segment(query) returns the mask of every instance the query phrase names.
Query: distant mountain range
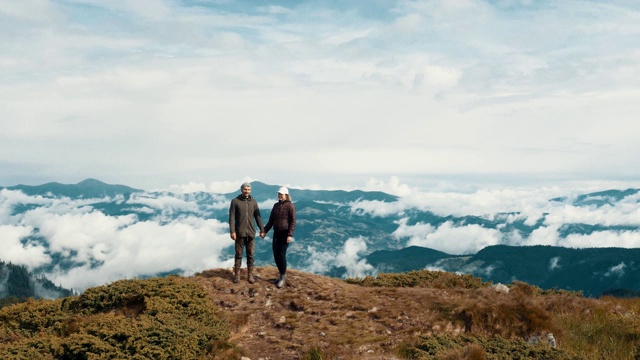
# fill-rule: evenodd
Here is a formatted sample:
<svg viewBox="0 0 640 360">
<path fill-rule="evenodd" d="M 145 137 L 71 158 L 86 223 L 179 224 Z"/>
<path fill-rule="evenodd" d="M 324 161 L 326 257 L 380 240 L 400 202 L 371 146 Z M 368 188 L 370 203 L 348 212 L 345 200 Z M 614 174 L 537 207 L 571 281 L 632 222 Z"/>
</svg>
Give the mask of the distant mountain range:
<svg viewBox="0 0 640 360">
<path fill-rule="evenodd" d="M 392 251 L 376 251 L 365 257 L 368 262 L 383 272 L 404 272 L 420 269 L 434 269 L 452 272 L 471 274 L 494 283 L 510 284 L 514 281 L 520 281 L 546 289 L 554 288 L 581 292 L 587 296 L 599 296 L 604 293 L 640 294 L 640 249 L 606 248 L 597 248 L 575 249 L 551 246 L 513 246 L 497 245 L 486 247 L 474 255 L 466 256 L 454 256 L 427 248 L 413 247 Z"/>
<path fill-rule="evenodd" d="M 79 198 L 92 198 L 113 197 L 117 195 L 123 195 L 142 192 L 144 190 L 136 189 L 122 185 L 111 185 L 95 179 L 87 179 L 76 184 L 64 184 L 53 182 L 35 186 L 23 185 L 18 185 L 5 188 L 11 190 L 17 190 L 29 195 L 34 196 L 38 195 L 45 196 Z"/>
<path fill-rule="evenodd" d="M 625 289 L 631 292 L 640 291 L 640 250 L 619 248 L 574 249 L 552 246 L 488 246 L 474 254 L 449 254 L 437 250 L 416 246 L 408 246 L 394 234 L 401 223 L 410 226 L 419 224 L 436 228 L 446 223 L 453 227 L 475 226 L 484 229 L 489 229 L 505 237 L 517 234 L 524 239 L 543 227 L 546 215 L 533 224 L 515 213 L 505 213 L 484 217 L 473 215 L 460 216 L 444 215 L 416 209 L 405 209 L 400 213 L 376 215 L 352 205 L 365 202 L 372 206 L 396 203 L 399 197 L 381 192 L 289 189 L 297 210 L 298 220 L 294 243 L 289 247 L 288 262 L 292 268 L 337 277 L 354 275 L 350 266 L 359 266 L 368 270 L 369 275 L 381 272 L 403 272 L 425 268 L 453 272 L 468 273 L 496 283 L 509 283 L 515 280 L 523 281 L 546 289 L 557 288 L 583 292 L 589 296 L 598 296 L 603 292 L 613 289 Z M 200 192 L 181 194 L 169 192 L 150 192 L 121 185 L 110 185 L 94 179 L 88 179 L 77 184 L 50 183 L 37 186 L 20 185 L 0 188 L 42 198 L 82 200 L 81 205 L 87 211 L 99 212 L 109 217 L 124 216 L 131 217 L 139 222 L 175 223 L 187 218 L 214 219 L 226 224 L 228 217 L 228 203 L 239 191 L 223 194 Z M 574 198 L 555 198 L 548 201 L 571 204 L 571 206 L 597 208 L 611 205 L 637 195 L 640 189 L 626 189 L 584 194 Z M 640 224 L 613 225 L 586 223 L 566 223 L 557 232 L 564 237 L 589 234 L 605 231 L 619 231 L 640 232 Z M 73 253 L 49 249 L 52 263 L 33 269 L 36 274 L 66 271 L 80 265 L 77 260 L 69 261 Z M 23 217 L 47 205 L 34 200 L 21 203 L 12 204 L 10 218 L 14 226 L 19 226 Z M 275 200 L 278 186 L 255 181 L 252 185 L 252 195 L 259 201 Z M 273 265 L 271 247 L 260 242 L 256 249 L 256 266 Z M 49 242 L 46 233 L 35 227 L 22 242 L 47 247 Z M 347 259 L 343 253 L 355 254 L 347 248 L 353 238 L 358 240 L 357 244 L 367 246 L 359 248 L 356 259 Z M 105 263 L 99 252 L 93 251 L 90 260 L 92 268 L 98 268 Z M 168 268 L 161 272 L 144 274 L 148 276 L 182 272 L 181 268 Z M 160 199 L 171 199 L 183 205 L 178 206 L 158 204 Z M 265 223 L 271 208 L 263 204 L 261 210 Z"/>
</svg>

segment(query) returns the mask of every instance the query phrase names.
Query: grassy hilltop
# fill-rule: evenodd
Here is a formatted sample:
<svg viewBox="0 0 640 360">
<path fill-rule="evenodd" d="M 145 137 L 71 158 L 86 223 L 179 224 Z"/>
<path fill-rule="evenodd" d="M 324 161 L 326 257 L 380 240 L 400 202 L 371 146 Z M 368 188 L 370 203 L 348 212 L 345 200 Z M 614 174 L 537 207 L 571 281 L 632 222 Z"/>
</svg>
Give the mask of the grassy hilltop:
<svg viewBox="0 0 640 360">
<path fill-rule="evenodd" d="M 581 294 L 563 291 L 545 291 L 521 282 L 512 283 L 508 287 L 492 285 L 472 276 L 422 270 L 401 274 L 382 274 L 375 278 L 344 280 L 290 270 L 286 288 L 278 289 L 270 282 L 278 274 L 274 267 L 257 268 L 257 282 L 251 285 L 244 281 L 233 285 L 230 270 L 213 269 L 188 277 L 173 276 L 140 280 L 124 280 L 86 290 L 82 295 L 52 300 L 32 300 L 0 309 L 0 359 L 241 359 L 427 359 L 638 359 L 640 355 L 640 299 L 585 298 Z M 554 342 L 545 341 L 550 333 Z"/>
</svg>

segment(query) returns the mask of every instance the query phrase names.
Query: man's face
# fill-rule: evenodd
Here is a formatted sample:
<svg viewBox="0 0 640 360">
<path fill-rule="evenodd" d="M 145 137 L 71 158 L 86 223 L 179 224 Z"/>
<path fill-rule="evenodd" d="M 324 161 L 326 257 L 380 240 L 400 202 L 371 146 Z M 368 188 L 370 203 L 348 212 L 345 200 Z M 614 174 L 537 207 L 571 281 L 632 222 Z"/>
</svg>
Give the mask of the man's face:
<svg viewBox="0 0 640 360">
<path fill-rule="evenodd" d="M 246 186 L 244 187 L 243 187 L 241 191 L 242 191 L 242 195 L 245 197 L 248 197 L 250 195 L 251 191 L 251 187 L 250 186 Z"/>
</svg>

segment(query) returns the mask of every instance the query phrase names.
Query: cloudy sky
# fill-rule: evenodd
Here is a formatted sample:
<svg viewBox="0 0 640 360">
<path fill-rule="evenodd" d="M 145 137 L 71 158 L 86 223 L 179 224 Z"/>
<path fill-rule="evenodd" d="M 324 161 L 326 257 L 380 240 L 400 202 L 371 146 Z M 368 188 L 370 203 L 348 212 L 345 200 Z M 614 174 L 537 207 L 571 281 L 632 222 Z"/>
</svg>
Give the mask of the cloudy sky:
<svg viewBox="0 0 640 360">
<path fill-rule="evenodd" d="M 0 185 L 37 184 L 52 181 L 75 183 L 89 177 L 150 190 L 181 184 L 206 184 L 249 177 L 273 184 L 331 187 L 361 187 L 368 179 L 398 176 L 407 182 L 433 177 L 523 179 L 604 180 L 637 181 L 640 177 L 639 107 L 640 89 L 640 2 L 626 0 L 592 1 L 474 0 L 411 1 L 397 0 L 340 1 L 112 0 L 0 0 L 0 101 L 2 129 L 0 133 Z"/>
</svg>

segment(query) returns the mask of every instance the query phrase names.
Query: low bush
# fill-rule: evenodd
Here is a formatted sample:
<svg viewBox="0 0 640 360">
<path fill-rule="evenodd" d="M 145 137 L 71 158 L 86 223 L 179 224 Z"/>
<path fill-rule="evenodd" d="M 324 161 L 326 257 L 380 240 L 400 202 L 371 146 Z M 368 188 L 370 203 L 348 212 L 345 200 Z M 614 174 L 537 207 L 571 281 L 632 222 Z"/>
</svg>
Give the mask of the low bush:
<svg viewBox="0 0 640 360">
<path fill-rule="evenodd" d="M 24 359 L 202 359 L 221 347 L 219 343 L 229 338 L 228 323 L 223 319 L 202 288 L 192 281 L 184 278 L 170 276 L 143 280 L 123 280 L 107 285 L 89 289 L 79 296 L 55 300 L 33 300 L 3 308 L 0 312 L 0 358 Z"/>
<path fill-rule="evenodd" d="M 345 279 L 346 283 L 372 287 L 420 287 L 444 289 L 455 288 L 473 289 L 488 286 L 492 283 L 483 282 L 481 279 L 468 274 L 458 274 L 447 272 L 422 270 L 410 271 L 406 273 L 383 273 L 375 277 L 368 276 L 364 278 L 351 278 Z"/>
</svg>

